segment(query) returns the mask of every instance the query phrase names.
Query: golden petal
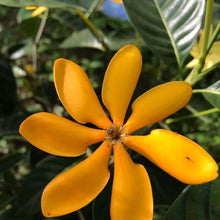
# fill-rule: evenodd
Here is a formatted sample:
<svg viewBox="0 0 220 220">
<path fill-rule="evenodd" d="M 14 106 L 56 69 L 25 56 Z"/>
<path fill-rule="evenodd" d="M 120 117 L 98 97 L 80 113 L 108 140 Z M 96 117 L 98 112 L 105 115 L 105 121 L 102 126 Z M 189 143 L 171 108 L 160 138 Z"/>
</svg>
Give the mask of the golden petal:
<svg viewBox="0 0 220 220">
<path fill-rule="evenodd" d="M 136 151 L 144 156 L 154 163 L 166 172 L 180 181 L 189 184 L 201 184 L 215 179 L 218 175 L 218 166 L 212 157 L 200 146 L 191 140 L 185 137 L 174 132 L 162 129 L 154 129 L 149 135 L 143 136 L 128 136 L 123 139 L 123 143 L 130 148 Z"/>
<path fill-rule="evenodd" d="M 134 91 L 139 77 L 142 65 L 142 57 L 138 48 L 133 45 L 127 45 L 118 51 L 114 56 L 109 64 L 108 68 L 107 68 L 103 83 L 102 92 L 102 96 L 103 102 L 110 113 L 114 123 L 119 125 L 123 124 L 126 111 Z"/>
<path fill-rule="evenodd" d="M 34 11 L 33 10 L 32 17 L 35 17 L 41 14 L 47 10 L 47 7 L 41 6 L 37 7 Z"/>
<path fill-rule="evenodd" d="M 103 189 L 107 183 L 109 179 L 110 175 L 108 168 L 109 157 L 111 152 L 111 147 L 104 142 L 92 155 L 85 160 L 74 167 L 63 173 L 55 178 L 48 184 L 44 190 L 42 197 L 41 204 L 43 215 L 46 217 L 53 217 L 68 214 L 82 208 L 91 202 Z"/>
<path fill-rule="evenodd" d="M 108 118 L 100 104 L 95 92 L 86 74 L 82 68 L 75 63 L 71 61 L 63 59 L 59 59 L 55 61 L 54 68 L 54 80 L 56 89 L 59 97 L 62 103 L 71 116 L 76 120 L 81 123 L 92 123 L 96 125 L 101 128 L 109 128 L 112 124 Z"/>
<path fill-rule="evenodd" d="M 114 176 L 112 193 L 111 204 L 111 220 L 126 220 L 130 219 L 135 220 L 152 220 L 153 216 L 153 202 L 152 191 L 150 182 L 149 177 L 145 169 L 142 165 L 133 163 L 129 155 L 125 149 L 122 144 L 117 143 L 114 147 Z"/>
<path fill-rule="evenodd" d="M 86 152 L 88 146 L 92 144 L 97 143 L 103 140 L 106 134 L 104 130 L 93 129 L 83 126 L 61 117 L 50 113 L 42 112 L 31 115 L 21 123 L 19 131 L 23 137 L 27 139 L 31 144 L 44 151 L 49 153 L 61 156 L 78 156 Z"/>
<path fill-rule="evenodd" d="M 132 113 L 125 125 L 124 128 L 129 133 L 130 133 L 143 127 L 157 122 L 176 112 L 188 103 L 192 94 L 192 89 L 189 83 L 186 82 L 176 81 L 171 82 L 154 87 L 137 98 L 132 105 Z"/>
</svg>

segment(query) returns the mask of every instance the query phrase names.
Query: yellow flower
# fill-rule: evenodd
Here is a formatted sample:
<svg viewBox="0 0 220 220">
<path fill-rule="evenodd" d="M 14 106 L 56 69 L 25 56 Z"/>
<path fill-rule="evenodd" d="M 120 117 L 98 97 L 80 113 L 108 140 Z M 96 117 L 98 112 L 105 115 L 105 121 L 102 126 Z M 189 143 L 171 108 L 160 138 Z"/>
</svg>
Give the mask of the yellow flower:
<svg viewBox="0 0 220 220">
<path fill-rule="evenodd" d="M 41 14 L 47 10 L 47 7 L 43 6 L 26 6 L 25 9 L 28 10 L 34 10 L 32 13 L 32 17 L 35 17 Z"/>
<path fill-rule="evenodd" d="M 25 67 L 26 70 L 29 74 L 33 75 L 34 74 L 34 70 L 32 65 L 31 64 L 27 64 Z"/>
<path fill-rule="evenodd" d="M 113 147 L 114 155 L 114 176 L 110 211 L 112 220 L 128 219 L 143 220 L 153 219 L 153 201 L 151 185 L 148 174 L 142 165 L 134 163 L 125 149 L 124 145 L 143 155 L 175 178 L 187 184 L 201 184 L 212 180 L 217 177 L 218 166 L 211 156 L 199 145 L 185 137 L 174 132 L 162 129 L 155 129 L 149 135 L 141 136 L 130 135 L 132 132 L 150 124 L 157 122 L 182 108 L 190 99 L 192 92 L 191 86 L 185 82 L 171 82 L 157 86 L 146 92 L 135 100 L 132 106 L 132 114 L 124 125 L 125 115 L 139 77 L 142 65 L 142 58 L 138 49 L 132 45 L 127 45 L 117 52 L 112 59 L 106 71 L 102 89 L 102 99 L 105 106 L 111 115 L 112 121 L 106 115 L 86 74 L 80 66 L 68 60 L 62 59 L 56 60 L 54 66 L 54 82 L 60 100 L 70 115 L 79 123 L 93 123 L 98 128 L 90 128 L 50 113 L 36 113 L 26 119 L 21 125 L 19 131 L 29 142 L 45 152 L 61 156 L 72 157 L 84 154 L 88 146 L 103 141 L 100 147 L 90 156 L 82 162 L 52 180 L 45 188 L 42 196 L 41 205 L 44 216 L 49 217 L 64 215 L 76 211 L 91 202 L 101 192 L 108 182 L 110 175 L 108 168 L 109 158 Z"/>
<path fill-rule="evenodd" d="M 117 3 L 120 3 L 121 5 L 122 1 L 123 0 L 110 0 Z"/>
<path fill-rule="evenodd" d="M 220 41 L 216 41 L 218 42 L 214 42 L 214 45 L 213 43 L 212 47 L 206 57 L 204 66 L 202 70 L 203 71 L 210 68 L 216 64 L 216 63 L 220 62 Z M 193 48 L 190 53 L 194 58 L 192 61 L 187 64 L 188 69 L 189 68 L 193 68 L 198 65 L 199 60 L 201 55 L 202 41 L 204 32 L 202 31 L 200 31 L 200 38 L 198 42 L 196 42 Z M 211 37 L 212 31 L 211 29 L 209 40 Z"/>
</svg>

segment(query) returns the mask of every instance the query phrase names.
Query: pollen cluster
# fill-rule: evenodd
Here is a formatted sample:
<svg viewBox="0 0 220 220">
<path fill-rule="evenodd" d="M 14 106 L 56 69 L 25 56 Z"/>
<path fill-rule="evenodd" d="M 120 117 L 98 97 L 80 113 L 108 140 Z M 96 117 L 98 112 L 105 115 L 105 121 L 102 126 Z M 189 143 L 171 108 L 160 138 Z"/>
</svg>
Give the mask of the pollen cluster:
<svg viewBox="0 0 220 220">
<path fill-rule="evenodd" d="M 106 128 L 106 135 L 105 140 L 110 141 L 113 145 L 117 142 L 118 142 L 122 143 L 122 139 L 121 138 L 126 136 L 126 133 L 123 132 L 123 126 L 118 126 L 114 124 L 113 126 L 108 128 L 107 130 Z"/>
</svg>

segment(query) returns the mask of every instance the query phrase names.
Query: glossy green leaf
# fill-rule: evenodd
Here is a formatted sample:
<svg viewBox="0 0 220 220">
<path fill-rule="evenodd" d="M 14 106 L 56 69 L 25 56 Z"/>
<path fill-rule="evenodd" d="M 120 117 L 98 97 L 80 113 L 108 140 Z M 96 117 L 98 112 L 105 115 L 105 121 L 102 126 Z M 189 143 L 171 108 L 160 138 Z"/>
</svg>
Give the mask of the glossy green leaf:
<svg viewBox="0 0 220 220">
<path fill-rule="evenodd" d="M 199 30 L 200 28 L 205 7 L 205 0 L 196 0 L 192 1 L 186 0 L 139 0 L 135 1 L 131 0 L 124 0 L 123 2 L 129 17 L 135 28 L 140 34 L 147 45 L 152 52 L 160 58 L 168 62 L 173 62 L 175 59 L 179 67 L 182 67 L 183 63 L 185 59 L 188 55 L 194 44 Z"/>
<path fill-rule="evenodd" d="M 86 0 L 88 1 L 82 0 L 1 0 L 0 3 L 0 5 L 4 5 L 13 7 L 17 7 L 34 6 L 45 6 L 49 8 L 61 8 L 61 7 L 65 8 L 72 7 L 81 9 L 85 9 L 85 7 L 89 7 L 89 5 L 94 1 L 90 0 Z"/>
<path fill-rule="evenodd" d="M 77 32 L 73 32 L 73 34 L 61 43 L 60 47 L 63 48 L 69 48 L 82 47 L 93 48 L 101 50 L 105 50 L 104 49 L 102 45 L 97 39 L 91 32 L 89 29 L 84 29 L 82 30 Z"/>
<path fill-rule="evenodd" d="M 119 31 L 113 34 L 113 35 L 108 41 L 109 48 L 112 50 L 118 50 L 128 44 L 135 44 L 136 42 L 136 38 L 134 30 L 130 28 L 124 28 Z"/>
<path fill-rule="evenodd" d="M 212 105 L 220 110 L 220 80 L 218 80 L 218 81 L 210 86 L 206 89 L 202 90 L 202 93 L 204 96 Z"/>
<path fill-rule="evenodd" d="M 0 159 L 0 173 L 1 173 L 7 170 L 12 167 L 17 163 L 24 158 L 24 154 L 18 153 L 14 153 L 16 154 L 8 155 Z"/>
<path fill-rule="evenodd" d="M 210 214 L 211 220 L 219 220 L 220 218 L 220 177 L 218 177 L 213 183 L 212 181 L 210 196 Z"/>
<path fill-rule="evenodd" d="M 176 199 L 167 212 L 163 220 L 193 220 L 197 219 L 202 220 L 218 220 L 220 217 L 220 176 L 217 179 L 211 182 L 199 185 L 193 185 L 187 186 L 181 195 Z"/>
<path fill-rule="evenodd" d="M 188 195 L 189 195 L 189 186 L 187 186 L 177 199 L 176 199 L 167 212 L 164 218 L 164 220 L 186 220 L 185 207 Z"/>
<path fill-rule="evenodd" d="M 187 200 L 185 210 L 186 208 L 186 212 L 187 220 L 193 220 L 197 219 L 202 220 L 209 220 L 209 207 L 210 189 L 211 183 L 207 183 L 197 186 L 191 186 L 189 194 Z"/>
</svg>

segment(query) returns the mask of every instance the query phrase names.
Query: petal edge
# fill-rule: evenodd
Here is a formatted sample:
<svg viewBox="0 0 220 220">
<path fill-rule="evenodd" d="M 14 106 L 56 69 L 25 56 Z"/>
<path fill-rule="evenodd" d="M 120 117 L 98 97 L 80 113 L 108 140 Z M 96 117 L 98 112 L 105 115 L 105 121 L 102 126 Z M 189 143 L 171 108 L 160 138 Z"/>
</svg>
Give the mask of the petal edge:
<svg viewBox="0 0 220 220">
<path fill-rule="evenodd" d="M 122 144 L 117 143 L 114 147 L 114 151 L 115 167 L 113 184 L 111 204 L 111 220 L 123 220 L 127 219 L 144 220 L 152 220 L 153 214 L 153 202 L 152 191 L 150 182 L 149 177 L 145 169 L 142 165 L 134 163 L 125 149 Z"/>
<path fill-rule="evenodd" d="M 100 130 L 86 127 L 69 120 L 57 115 L 45 112 L 40 112 L 42 113 L 37 113 L 30 116 L 21 123 L 19 130 L 20 134 L 32 144 L 38 148 L 48 153 L 61 156 L 68 156 L 66 157 L 74 156 L 78 156 L 86 152 L 88 146 L 92 144 L 97 143 L 103 140 L 105 136 L 106 132 L 104 130 Z"/>
<path fill-rule="evenodd" d="M 94 90 L 88 77 L 82 68 L 78 65 L 72 61 L 61 58 L 55 61 L 54 66 L 54 80 L 55 86 L 58 96 L 65 108 L 74 119 L 81 123 L 92 123 L 96 125 L 101 128 L 109 128 L 112 124 L 105 113 L 100 103 Z"/>
<path fill-rule="evenodd" d="M 75 211 L 85 206 L 93 200 L 103 189 L 107 183 L 109 179 L 110 175 L 108 168 L 108 164 L 109 158 L 111 151 L 111 146 L 110 146 L 104 142 L 90 157 L 78 164 L 74 167 L 56 177 L 48 184 L 44 190 L 41 201 L 42 212 L 45 217 L 52 217 L 64 215 Z"/>
<path fill-rule="evenodd" d="M 125 115 L 130 101 L 136 86 L 141 71 L 142 63 L 142 58 L 141 54 L 139 50 L 136 46 L 132 45 L 127 45 L 119 50 L 113 57 L 110 62 L 106 71 L 103 83 L 102 90 L 102 96 L 103 102 L 106 107 L 109 111 L 112 119 L 115 124 L 119 125 L 123 125 Z"/>
<path fill-rule="evenodd" d="M 125 125 L 124 128 L 129 133 L 151 124 L 155 123 L 165 118 L 174 113 L 186 105 L 190 99 L 192 94 L 192 89 L 189 83 L 180 81 L 175 81 L 167 83 L 155 87 L 146 92 L 137 98 L 132 105 L 132 113 Z"/>
<path fill-rule="evenodd" d="M 214 180 L 218 175 L 218 166 L 212 157 L 200 146 L 191 140 L 185 137 L 174 132 L 162 129 L 154 129 L 149 135 L 143 136 L 128 136 L 123 138 L 123 143 L 128 147 L 136 151 L 144 156 L 148 159 L 166 172 L 180 181 L 189 184 L 200 184 Z"/>
</svg>

